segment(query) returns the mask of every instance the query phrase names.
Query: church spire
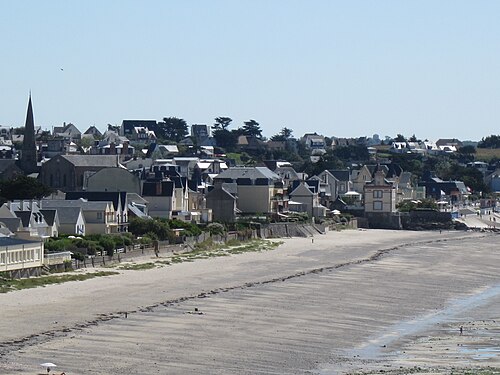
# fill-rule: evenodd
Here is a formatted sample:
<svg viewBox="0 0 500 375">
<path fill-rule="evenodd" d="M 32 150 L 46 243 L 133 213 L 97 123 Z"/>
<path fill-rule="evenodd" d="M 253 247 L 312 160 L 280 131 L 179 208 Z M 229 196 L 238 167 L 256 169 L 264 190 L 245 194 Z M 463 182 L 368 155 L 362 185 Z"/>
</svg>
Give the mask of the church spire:
<svg viewBox="0 0 500 375">
<path fill-rule="evenodd" d="M 37 157 L 35 139 L 35 129 L 33 112 L 32 105 L 31 90 L 30 92 L 27 111 L 25 125 L 24 138 L 21 152 L 20 163 L 20 168 L 27 174 L 29 174 L 37 171 Z"/>
</svg>

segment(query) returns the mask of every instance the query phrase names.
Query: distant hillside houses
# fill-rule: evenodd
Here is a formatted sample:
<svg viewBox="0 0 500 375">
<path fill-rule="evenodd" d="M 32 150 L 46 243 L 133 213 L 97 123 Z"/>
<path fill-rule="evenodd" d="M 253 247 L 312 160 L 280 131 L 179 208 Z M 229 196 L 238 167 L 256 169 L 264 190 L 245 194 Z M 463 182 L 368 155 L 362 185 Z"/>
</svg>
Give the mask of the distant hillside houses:
<svg viewBox="0 0 500 375">
<path fill-rule="evenodd" d="M 412 140 L 398 141 L 380 136 L 347 138 L 331 137 L 309 132 L 300 137 L 283 136 L 267 140 L 261 136 L 230 132 L 233 144 L 226 148 L 219 147 L 211 132 L 211 126 L 206 124 L 187 124 L 177 142 L 163 139 L 166 122 L 148 119 L 126 119 L 118 126 L 109 125 L 104 133 L 90 125 L 83 134 L 76 125 L 69 123 L 54 127 L 52 132 L 44 132 L 35 127 L 30 116 L 33 133 L 24 139 L 33 139 L 33 149 L 24 148 L 25 157 L 36 155 L 36 169 L 28 172 L 54 191 L 54 195 L 38 201 L 11 201 L 0 207 L 0 236 L 26 238 L 41 241 L 51 236 L 127 232 L 130 218 L 137 217 L 148 219 L 154 217 L 200 223 L 216 221 L 230 223 L 246 220 L 294 221 L 299 213 L 317 222 L 344 214 L 365 220 L 371 226 L 393 227 L 399 215 L 398 206 L 403 202 L 419 202 L 429 197 L 441 203 L 442 209 L 467 202 L 473 191 L 464 181 L 440 179 L 429 170 L 413 174 L 400 156 L 387 154 L 414 154 L 419 163 L 428 156 L 454 154 L 467 143 L 454 139 L 440 139 L 436 142 Z M 7 179 L 26 171 L 18 161 L 24 156 L 14 129 L 0 126 L 0 178 Z M 461 165 L 474 176 L 484 176 L 484 182 L 494 192 L 500 191 L 500 167 L 464 158 Z M 365 149 L 370 151 L 355 161 L 353 152 Z"/>
</svg>

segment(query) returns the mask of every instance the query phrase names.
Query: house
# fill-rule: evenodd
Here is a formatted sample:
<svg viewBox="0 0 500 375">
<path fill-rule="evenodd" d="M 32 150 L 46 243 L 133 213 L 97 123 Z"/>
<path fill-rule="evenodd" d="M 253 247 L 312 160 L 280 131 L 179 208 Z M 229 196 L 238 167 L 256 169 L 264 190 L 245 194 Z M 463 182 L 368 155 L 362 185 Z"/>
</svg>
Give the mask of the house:
<svg viewBox="0 0 500 375">
<path fill-rule="evenodd" d="M 436 145 L 437 147 L 448 146 L 453 146 L 455 150 L 456 150 L 461 147 L 463 145 L 461 141 L 457 139 L 453 138 L 454 139 L 440 139 L 436 141 Z"/>
<path fill-rule="evenodd" d="M 11 132 L 14 130 L 12 128 L 3 126 L 0 126 L 0 139 L 3 141 L 10 141 L 12 140 L 11 136 Z"/>
<path fill-rule="evenodd" d="M 13 179 L 16 175 L 20 175 L 24 173 L 23 172 L 16 163 L 16 159 L 0 159 L 0 180 L 8 180 Z"/>
<path fill-rule="evenodd" d="M 191 125 L 191 137 L 194 137 L 197 141 L 202 140 L 209 137 L 210 135 L 210 127 L 205 124 L 195 124 Z"/>
<path fill-rule="evenodd" d="M 56 137 L 52 139 L 48 139 L 45 143 L 42 144 L 42 156 L 49 159 L 54 157 L 58 155 L 62 155 L 65 154 L 66 150 L 66 146 L 67 142 L 64 138 L 60 137 Z"/>
<path fill-rule="evenodd" d="M 186 177 L 189 180 L 191 180 L 196 166 L 200 160 L 198 157 L 175 157 L 174 156 L 173 161 L 174 164 L 179 166 L 179 172 L 182 177 Z"/>
<path fill-rule="evenodd" d="M 197 181 L 195 185 L 201 185 L 203 181 L 206 182 L 208 177 L 212 175 L 217 175 L 224 171 L 228 169 L 228 167 L 225 161 L 218 159 L 199 159 L 194 167 L 191 180 Z M 194 186 L 191 187 L 194 188 Z"/>
<path fill-rule="evenodd" d="M 421 180 L 420 180 L 417 185 L 425 188 L 427 198 L 432 198 L 436 200 L 448 199 L 451 203 L 460 202 L 466 199 L 470 194 L 465 184 L 461 181 L 444 181 L 434 175 L 432 172 L 428 171 L 423 175 Z"/>
<path fill-rule="evenodd" d="M 82 198 L 74 200 L 63 200 L 59 199 L 49 200 L 45 199 L 40 202 L 45 211 L 46 208 L 50 208 L 57 211 L 62 208 L 70 208 L 79 207 L 81 209 L 85 223 L 85 231 L 86 235 L 93 234 L 108 234 L 118 232 L 117 227 L 118 225 L 113 204 L 112 202 L 102 201 L 91 201 Z"/>
<path fill-rule="evenodd" d="M 358 144 L 358 142 L 356 138 L 346 138 L 332 137 L 332 148 L 337 148 L 350 146 L 354 146 Z"/>
<path fill-rule="evenodd" d="M 40 276 L 43 265 L 44 257 L 44 246 L 43 241 L 30 241 L 16 238 L 0 237 L 0 268 L 2 272 L 6 272 L 10 278 L 17 278 L 35 276 Z"/>
<path fill-rule="evenodd" d="M 134 131 L 134 128 L 145 128 L 152 131 L 156 131 L 157 127 L 157 121 L 155 120 L 123 120 L 120 129 L 120 135 L 128 138 L 131 137 Z"/>
<path fill-rule="evenodd" d="M 380 170 L 375 173 L 373 180 L 365 184 L 364 189 L 365 213 L 392 213 L 396 212 L 396 188 L 393 183 L 387 180 L 383 171 Z"/>
<path fill-rule="evenodd" d="M 390 147 L 389 152 L 396 153 L 408 153 L 409 151 L 408 147 L 406 142 L 392 142 L 391 146 Z"/>
<path fill-rule="evenodd" d="M 53 136 L 56 137 L 60 137 L 67 140 L 77 140 L 81 139 L 81 133 L 79 129 L 74 125 L 71 123 L 66 124 L 64 122 L 62 127 L 54 127 L 53 130 Z"/>
<path fill-rule="evenodd" d="M 91 202 L 111 202 L 113 206 L 115 220 L 108 219 L 110 224 L 110 229 L 112 233 L 128 232 L 128 209 L 127 192 L 121 191 L 116 192 L 104 191 L 77 191 L 75 192 L 70 192 L 66 193 L 66 200 L 75 200 L 83 198 Z M 107 214 L 110 211 L 106 211 Z"/>
<path fill-rule="evenodd" d="M 302 138 L 306 148 L 312 150 L 326 150 L 326 146 L 325 137 L 321 135 L 315 133 L 313 134 L 305 134 Z"/>
<path fill-rule="evenodd" d="M 188 191 L 187 178 L 178 176 L 173 176 L 169 179 L 174 182 L 174 196 L 175 196 L 174 200 L 175 204 L 172 211 L 184 212 L 188 211 Z"/>
<path fill-rule="evenodd" d="M 148 206 L 149 202 L 138 194 L 134 193 L 127 193 L 128 209 L 129 214 L 129 218 L 131 217 L 146 218 L 150 218 L 149 213 Z"/>
<path fill-rule="evenodd" d="M 82 135 L 82 138 L 88 137 L 94 139 L 98 139 L 102 137 L 102 133 L 94 126 L 90 126 Z"/>
<path fill-rule="evenodd" d="M 58 155 L 44 163 L 41 168 L 40 181 L 49 187 L 65 191 L 75 191 L 82 190 L 84 184 L 85 172 L 96 172 L 104 168 L 116 167 L 120 166 L 116 156 L 108 155 Z"/>
<path fill-rule="evenodd" d="M 500 169 L 496 169 L 493 173 L 491 173 L 485 177 L 485 181 L 488 186 L 490 187 L 492 192 L 496 193 L 500 193 Z"/>
<path fill-rule="evenodd" d="M 91 154 L 106 155 L 119 155 L 121 159 L 131 158 L 135 152 L 135 148 L 131 146 L 128 138 L 120 135 L 112 130 L 108 130 L 103 134 L 102 140 L 98 141 L 94 145 L 91 150 Z"/>
<path fill-rule="evenodd" d="M 265 142 L 260 139 L 254 136 L 240 135 L 238 138 L 237 145 L 243 150 L 252 151 L 263 150 L 265 147 Z"/>
<path fill-rule="evenodd" d="M 303 179 L 303 178 L 302 174 L 297 173 L 293 167 L 291 166 L 277 166 L 273 173 L 275 173 L 282 179 L 284 187 L 284 189 L 289 189 L 292 185 L 294 181 L 299 181 Z"/>
<path fill-rule="evenodd" d="M 162 157 L 163 158 L 168 157 L 172 157 L 178 154 L 179 154 L 179 150 L 177 146 L 178 145 L 171 145 L 155 144 L 155 149 L 151 152 L 159 152 Z"/>
<path fill-rule="evenodd" d="M 372 181 L 373 177 L 372 171 L 365 165 L 363 165 L 363 166 L 356 170 L 352 170 L 351 172 L 351 176 L 352 186 L 353 191 L 357 192 L 362 194 L 364 192 L 364 188 L 365 184 L 371 181 Z"/>
<path fill-rule="evenodd" d="M 206 204 L 207 208 L 212 209 L 213 221 L 224 222 L 234 222 L 236 216 L 238 212 L 237 205 L 237 198 L 226 189 L 223 184 L 219 184 L 215 186 L 214 185 L 213 189 L 206 194 Z"/>
<path fill-rule="evenodd" d="M 132 133 L 126 137 L 132 141 L 147 144 L 154 142 L 156 142 L 157 137 L 154 131 L 149 129 L 146 127 L 139 127 L 137 126 L 132 128 Z"/>
<path fill-rule="evenodd" d="M 234 167 L 223 172 L 214 178 L 214 185 L 221 184 L 229 192 L 237 198 L 237 208 L 244 214 L 252 214 L 259 213 L 264 214 L 280 212 L 284 210 L 283 189 L 283 183 L 280 177 L 266 167 Z"/>
<path fill-rule="evenodd" d="M 82 209 L 81 207 L 77 206 L 73 207 L 58 207 L 57 212 L 59 219 L 60 226 L 59 231 L 60 234 L 84 236 L 86 235 L 86 224 Z"/>
<path fill-rule="evenodd" d="M 116 192 L 120 191 L 124 191 L 128 193 L 134 193 L 141 194 L 141 182 L 139 177 L 130 172 L 126 169 L 119 167 L 112 167 L 110 168 L 104 168 L 96 172 L 92 172 L 90 171 L 85 174 L 84 185 L 84 189 L 90 191 L 112 191 Z"/>
<path fill-rule="evenodd" d="M 329 208 L 332 202 L 338 197 L 339 193 L 339 182 L 337 178 L 327 170 L 324 170 L 316 176 L 314 176 L 307 180 L 308 181 L 315 179 L 319 180 L 319 189 L 320 203 L 325 206 Z"/>
<path fill-rule="evenodd" d="M 329 173 L 338 181 L 337 186 L 338 186 L 337 191 L 337 195 L 342 195 L 352 190 L 352 187 L 351 174 L 349 170 L 328 170 Z"/>
<path fill-rule="evenodd" d="M 0 142 L 0 160 L 3 159 L 11 160 L 15 158 L 15 150 L 13 146 L 8 144 L 5 144 L 5 142 Z"/>
<path fill-rule="evenodd" d="M 174 189 L 174 182 L 166 178 L 160 179 L 155 178 L 153 179 L 148 179 L 143 182 L 142 191 L 142 197 L 148 201 L 149 216 L 171 219 L 172 217 L 172 212 L 176 205 Z"/>
<path fill-rule="evenodd" d="M 312 218 L 320 218 L 326 216 L 326 207 L 320 204 L 319 197 L 319 181 L 297 181 L 296 185 L 293 189 L 289 194 L 290 201 L 299 203 L 300 211 L 305 212 Z M 289 208 L 292 212 L 294 206 L 289 201 Z"/>
<path fill-rule="evenodd" d="M 396 209 L 396 203 L 397 199 L 396 195 L 397 191 L 394 183 L 386 179 L 383 170 L 378 170 L 375 174 L 373 180 L 364 186 L 364 197 L 365 203 L 364 208 L 365 216 L 371 228 L 388 229 L 401 229 L 402 227 L 401 219 Z"/>
<path fill-rule="evenodd" d="M 4 222 L 9 229 L 17 236 L 25 237 L 26 239 L 56 237 L 58 236 L 59 224 L 57 213 L 50 210 L 43 212 L 40 208 L 39 201 L 29 200 L 24 201 L 13 201 L 5 203 L 0 210 L 0 221 Z M 20 221 L 19 223 L 12 219 L 16 216 Z"/>
<path fill-rule="evenodd" d="M 21 228 L 20 232 L 24 232 L 27 237 L 47 238 L 50 237 L 49 232 L 49 227 L 44 218 L 43 214 L 37 210 L 27 210 L 19 211 L 17 210 L 13 212 L 17 217 L 21 219 Z"/>
<path fill-rule="evenodd" d="M 53 209 L 44 209 L 40 208 L 40 212 L 43 216 L 46 223 L 48 227 L 47 230 L 47 235 L 50 237 L 58 237 L 59 233 L 60 224 L 59 219 L 57 212 L 57 210 Z"/>
</svg>

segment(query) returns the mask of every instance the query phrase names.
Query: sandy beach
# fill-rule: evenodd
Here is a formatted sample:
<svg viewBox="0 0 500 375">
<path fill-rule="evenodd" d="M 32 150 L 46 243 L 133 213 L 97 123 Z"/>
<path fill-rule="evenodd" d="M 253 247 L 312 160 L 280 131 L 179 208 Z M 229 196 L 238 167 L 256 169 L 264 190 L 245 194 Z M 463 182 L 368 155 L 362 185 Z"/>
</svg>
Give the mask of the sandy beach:
<svg viewBox="0 0 500 375">
<path fill-rule="evenodd" d="M 123 270 L 117 275 L 14 292 L 0 295 L 0 374 L 35 374 L 44 372 L 38 364 L 49 361 L 59 364 L 54 373 L 82 374 L 343 374 L 359 372 L 426 373 L 452 374 L 467 369 L 495 367 L 490 374 L 500 373 L 500 265 L 499 235 L 490 233 L 456 232 L 423 232 L 355 230 L 329 233 L 311 238 L 282 239 L 283 244 L 273 250 L 198 260 L 147 270 Z"/>
</svg>

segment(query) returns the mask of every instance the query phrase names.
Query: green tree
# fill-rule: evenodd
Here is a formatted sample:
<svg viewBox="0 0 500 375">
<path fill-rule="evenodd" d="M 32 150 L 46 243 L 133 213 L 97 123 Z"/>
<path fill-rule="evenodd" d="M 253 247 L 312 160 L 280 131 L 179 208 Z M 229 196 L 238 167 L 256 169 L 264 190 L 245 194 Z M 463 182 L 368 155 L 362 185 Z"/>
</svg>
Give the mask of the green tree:
<svg viewBox="0 0 500 375">
<path fill-rule="evenodd" d="M 232 121 L 232 119 L 228 117 L 217 117 L 216 119 L 215 117 L 215 122 L 212 128 L 213 131 L 222 130 L 227 130 L 227 129 L 230 125 Z"/>
<path fill-rule="evenodd" d="M 434 199 L 430 198 L 427 198 L 420 201 L 414 201 L 406 200 L 401 202 L 396 205 L 397 209 L 401 212 L 407 212 L 418 209 L 433 209 L 437 211 L 438 207 Z"/>
<path fill-rule="evenodd" d="M 481 138 L 483 139 L 478 143 L 478 148 L 500 148 L 500 136 L 498 135 L 490 135 L 485 138 Z"/>
<path fill-rule="evenodd" d="M 271 140 L 274 141 L 286 141 L 292 137 L 293 130 L 286 127 L 283 127 L 279 133 L 271 137 Z"/>
<path fill-rule="evenodd" d="M 466 155 L 471 155 L 476 154 L 476 149 L 474 146 L 470 145 L 466 146 L 464 146 L 459 148 L 458 151 L 458 153 Z"/>
<path fill-rule="evenodd" d="M 262 138 L 262 131 L 258 122 L 252 119 L 251 120 L 244 122 L 244 126 L 242 127 L 242 131 L 244 135 L 251 136 L 253 136 L 257 138 Z"/>
<path fill-rule="evenodd" d="M 420 141 L 416 136 L 414 133 L 409 139 L 408 141 L 411 142 L 420 142 Z"/>
<path fill-rule="evenodd" d="M 19 175 L 10 180 L 0 181 L 0 196 L 7 200 L 17 200 L 40 199 L 51 194 L 52 190 L 40 182 L 36 179 L 22 175 Z"/>
<path fill-rule="evenodd" d="M 397 134 L 396 138 L 394 138 L 394 141 L 397 142 L 406 142 L 406 138 L 401 134 Z"/>
<path fill-rule="evenodd" d="M 236 147 L 238 140 L 239 133 L 235 130 L 230 131 L 226 129 L 219 129 L 213 131 L 213 136 L 215 139 L 217 146 L 223 148 L 227 151 L 233 151 Z"/>
<path fill-rule="evenodd" d="M 149 233 L 155 233 L 157 239 L 162 240 L 168 240 L 171 236 L 171 232 L 170 227 L 167 221 L 162 219 L 157 218 L 153 219 L 131 218 L 129 221 L 129 231 L 136 236 L 143 236 Z"/>
<path fill-rule="evenodd" d="M 369 153 L 367 147 L 358 145 L 347 145 L 349 146 L 339 147 L 332 150 L 333 155 L 337 156 L 340 160 L 348 162 L 351 161 L 369 161 Z"/>
<path fill-rule="evenodd" d="M 79 142 L 79 146 L 83 149 L 87 149 L 92 146 L 94 145 L 94 138 L 92 137 L 82 137 L 80 141 Z"/>
<path fill-rule="evenodd" d="M 182 119 L 175 117 L 165 117 L 162 122 L 158 122 L 156 130 L 156 134 L 159 138 L 175 142 L 179 142 L 183 139 L 188 135 L 188 127 L 186 121 Z"/>
<path fill-rule="evenodd" d="M 99 241 L 99 245 L 102 246 L 107 255 L 111 257 L 113 256 L 115 247 L 115 243 L 111 237 L 109 236 L 102 236 Z"/>
</svg>

